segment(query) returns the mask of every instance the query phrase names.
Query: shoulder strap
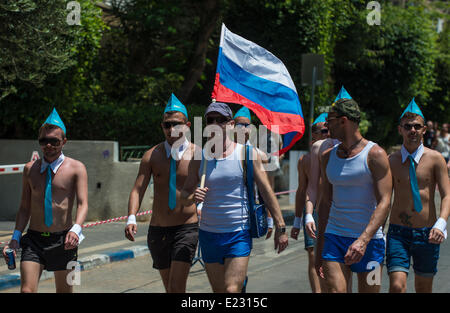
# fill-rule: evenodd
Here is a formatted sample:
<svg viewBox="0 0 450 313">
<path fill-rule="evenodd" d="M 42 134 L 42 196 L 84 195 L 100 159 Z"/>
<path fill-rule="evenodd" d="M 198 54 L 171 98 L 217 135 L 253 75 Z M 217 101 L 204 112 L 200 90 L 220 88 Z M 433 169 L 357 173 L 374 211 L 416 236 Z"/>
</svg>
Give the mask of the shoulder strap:
<svg viewBox="0 0 450 313">
<path fill-rule="evenodd" d="M 248 198 L 250 205 L 250 207 L 253 207 L 255 201 L 254 190 L 253 169 L 253 162 L 251 158 L 252 147 L 248 145 L 245 145 L 245 150 L 246 176 L 246 182 Z"/>
</svg>

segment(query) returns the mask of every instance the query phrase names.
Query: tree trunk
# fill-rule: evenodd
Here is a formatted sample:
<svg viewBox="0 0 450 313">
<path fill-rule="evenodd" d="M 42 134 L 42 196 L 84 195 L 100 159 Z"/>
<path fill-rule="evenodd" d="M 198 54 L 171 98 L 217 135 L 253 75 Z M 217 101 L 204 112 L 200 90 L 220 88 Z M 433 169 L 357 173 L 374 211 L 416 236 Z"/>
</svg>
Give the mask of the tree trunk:
<svg viewBox="0 0 450 313">
<path fill-rule="evenodd" d="M 205 62 L 209 39 L 216 28 L 218 19 L 220 14 L 220 0 L 204 0 L 203 5 L 199 8 L 201 16 L 199 29 L 194 52 L 191 58 L 189 68 L 183 84 L 177 94 L 182 102 L 187 102 L 193 89 L 200 78 L 205 66 Z"/>
</svg>

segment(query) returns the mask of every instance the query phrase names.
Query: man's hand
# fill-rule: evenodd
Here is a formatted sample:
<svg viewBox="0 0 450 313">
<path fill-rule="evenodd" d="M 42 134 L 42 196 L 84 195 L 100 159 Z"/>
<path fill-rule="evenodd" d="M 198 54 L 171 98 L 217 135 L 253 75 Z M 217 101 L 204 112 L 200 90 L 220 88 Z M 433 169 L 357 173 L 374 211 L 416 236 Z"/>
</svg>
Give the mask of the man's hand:
<svg viewBox="0 0 450 313">
<path fill-rule="evenodd" d="M 6 263 L 8 263 L 9 259 L 7 256 L 6 251 L 8 248 L 13 249 L 13 253 L 15 258 L 16 258 L 16 250 L 20 248 L 19 243 L 15 240 L 11 240 L 9 244 L 5 246 L 2 252 L 3 256 L 5 259 Z"/>
<path fill-rule="evenodd" d="M 125 231 L 125 236 L 128 240 L 133 241 L 135 241 L 134 235 L 136 235 L 137 231 L 137 225 L 135 224 L 130 224 L 126 226 Z"/>
<path fill-rule="evenodd" d="M 345 265 L 349 265 L 354 264 L 360 262 L 365 253 L 367 246 L 368 245 L 361 240 L 357 238 L 348 249 L 346 254 L 344 257 L 344 261 Z"/>
<path fill-rule="evenodd" d="M 436 228 L 432 228 L 430 231 L 429 236 L 429 243 L 437 244 L 441 244 L 444 240 L 445 238 L 443 232 Z"/>
<path fill-rule="evenodd" d="M 266 235 L 266 239 L 265 237 L 266 240 L 270 238 L 272 236 L 273 228 L 268 228 L 267 234 Z"/>
<path fill-rule="evenodd" d="M 300 228 L 293 227 L 291 230 L 290 236 L 292 236 L 290 237 L 296 240 L 298 240 L 298 236 L 300 231 Z"/>
<path fill-rule="evenodd" d="M 206 194 L 209 189 L 206 187 L 202 188 L 197 188 L 195 191 L 194 196 L 194 200 L 198 203 L 204 202 L 206 195 Z"/>
<path fill-rule="evenodd" d="M 322 268 L 323 261 L 322 257 L 316 256 L 314 266 L 317 274 L 320 278 L 324 279 L 323 266 Z"/>
<path fill-rule="evenodd" d="M 278 249 L 278 254 L 285 250 L 287 248 L 288 244 L 288 237 L 286 233 L 281 233 L 278 229 L 275 231 L 274 242 L 274 246 L 275 244 L 274 250 Z"/>
<path fill-rule="evenodd" d="M 309 236 L 314 239 L 317 239 L 316 234 L 316 226 L 314 221 L 313 221 L 305 224 L 305 228 L 307 232 L 308 236 Z"/>
<path fill-rule="evenodd" d="M 67 250 L 73 249 L 77 247 L 78 245 L 79 238 L 78 235 L 71 231 L 69 231 L 66 236 L 65 240 L 65 244 L 64 249 Z"/>
</svg>

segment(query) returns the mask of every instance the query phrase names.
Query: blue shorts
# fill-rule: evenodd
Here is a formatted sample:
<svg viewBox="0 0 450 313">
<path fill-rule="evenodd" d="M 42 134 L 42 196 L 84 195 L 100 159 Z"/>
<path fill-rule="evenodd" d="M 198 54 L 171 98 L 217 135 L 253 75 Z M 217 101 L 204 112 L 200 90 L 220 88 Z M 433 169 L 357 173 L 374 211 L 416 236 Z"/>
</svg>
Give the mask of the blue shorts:
<svg viewBox="0 0 450 313">
<path fill-rule="evenodd" d="M 201 249 L 202 258 L 205 263 L 217 263 L 224 264 L 224 260 L 227 258 L 244 257 L 249 256 L 252 248 L 252 240 L 249 229 L 235 232 L 223 233 L 217 233 L 209 232 L 199 229 L 199 245 Z"/>
<path fill-rule="evenodd" d="M 308 234 L 305 227 L 305 219 L 304 217 L 302 222 L 303 224 L 304 238 L 304 242 L 305 250 L 307 249 L 315 246 L 316 240 L 308 235 Z M 316 228 L 317 226 L 317 213 L 315 209 L 314 209 L 313 213 L 313 217 L 316 223 Z M 306 215 L 306 208 L 304 208 L 303 211 L 303 217 L 307 216 Z M 317 229 L 316 231 L 316 237 L 317 235 Z"/>
<path fill-rule="evenodd" d="M 324 245 L 322 255 L 323 260 L 345 263 L 344 258 L 348 249 L 357 238 L 355 238 L 340 236 L 328 233 L 325 233 Z M 378 239 L 372 239 L 367 246 L 365 253 L 360 262 L 350 265 L 351 272 L 359 273 L 372 271 L 375 267 L 371 263 L 375 261 L 379 264 L 382 264 L 384 260 L 385 250 L 385 242 L 383 238 Z"/>
<path fill-rule="evenodd" d="M 440 248 L 440 244 L 433 244 L 428 242 L 429 233 L 431 229 L 430 227 L 420 228 L 411 228 L 394 224 L 390 224 L 387 236 L 387 249 L 386 257 L 388 273 L 398 271 L 409 273 L 411 256 L 413 260 L 413 268 L 416 275 L 427 277 L 432 277 L 436 274 Z"/>
</svg>

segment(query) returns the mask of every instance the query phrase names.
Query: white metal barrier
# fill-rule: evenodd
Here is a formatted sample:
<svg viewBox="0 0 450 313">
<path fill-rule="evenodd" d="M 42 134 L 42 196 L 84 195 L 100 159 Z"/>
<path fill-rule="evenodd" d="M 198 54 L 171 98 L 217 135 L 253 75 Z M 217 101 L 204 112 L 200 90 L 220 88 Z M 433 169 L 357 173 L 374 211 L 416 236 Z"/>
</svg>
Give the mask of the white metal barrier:
<svg viewBox="0 0 450 313">
<path fill-rule="evenodd" d="M 16 164 L 12 165 L 0 165 L 0 175 L 9 174 L 13 174 L 22 173 L 24 168 L 25 164 Z"/>
</svg>

